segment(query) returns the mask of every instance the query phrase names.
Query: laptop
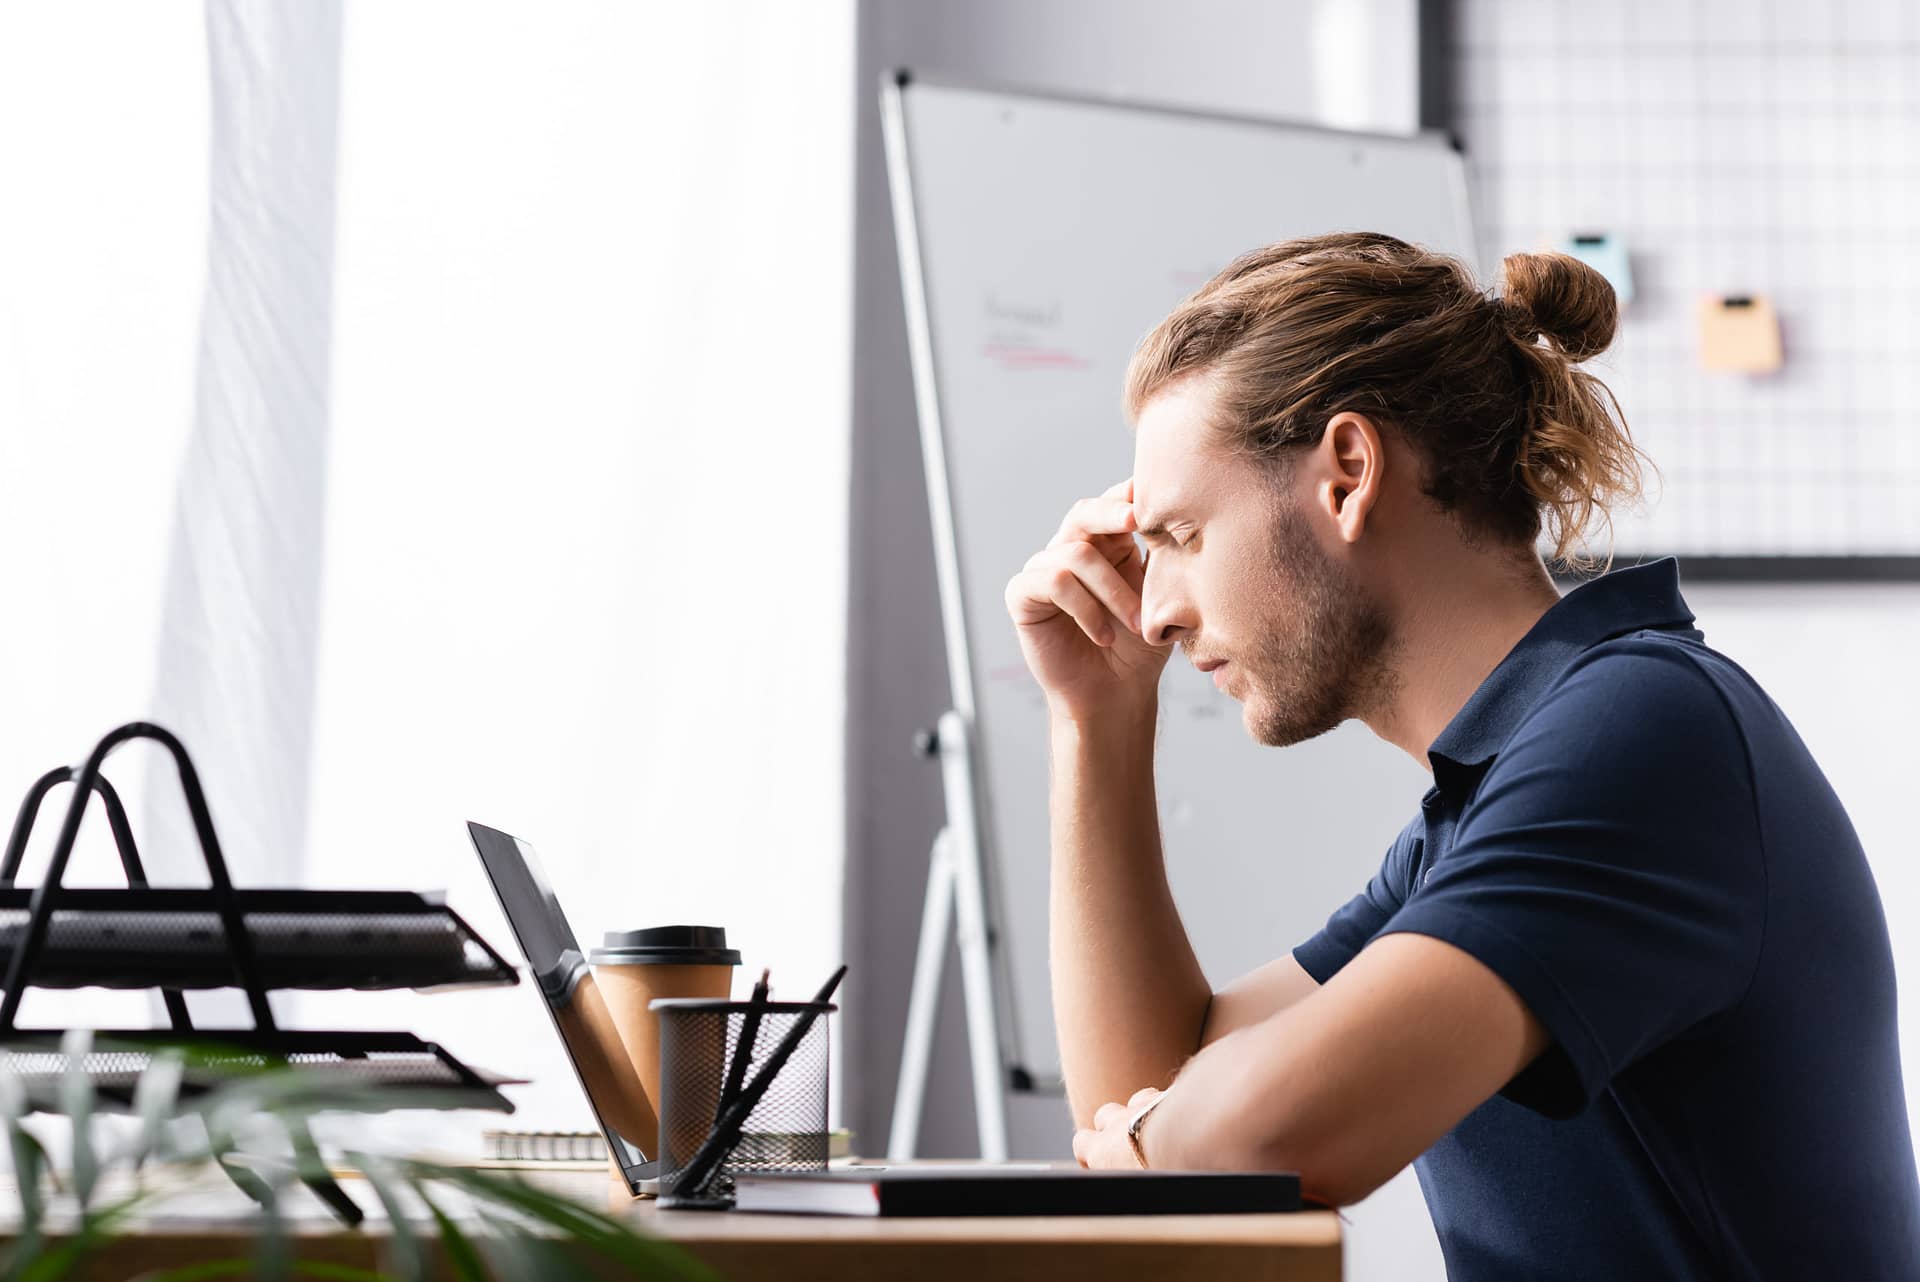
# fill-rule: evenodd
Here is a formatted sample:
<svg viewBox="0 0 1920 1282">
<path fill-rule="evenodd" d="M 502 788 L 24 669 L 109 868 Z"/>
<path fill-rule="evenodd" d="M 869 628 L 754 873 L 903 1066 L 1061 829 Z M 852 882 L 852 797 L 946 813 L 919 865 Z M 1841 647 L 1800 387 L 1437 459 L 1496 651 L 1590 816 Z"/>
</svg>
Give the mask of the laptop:
<svg viewBox="0 0 1920 1282">
<path fill-rule="evenodd" d="M 468 831 L 485 871 L 520 948 L 614 1161 L 634 1197 L 657 1193 L 658 1162 L 616 1124 L 626 1115 L 626 1130 L 635 1129 L 629 1113 L 637 1105 L 617 1099 L 596 1098 L 596 1082 L 603 1097 L 612 1092 L 606 1081 L 631 1073 L 621 1046 L 608 1047 L 590 1031 L 595 1025 L 611 1030 L 602 1014 L 586 1019 L 584 1008 L 600 1001 L 585 956 L 530 845 L 513 836 L 471 821 Z"/>
</svg>

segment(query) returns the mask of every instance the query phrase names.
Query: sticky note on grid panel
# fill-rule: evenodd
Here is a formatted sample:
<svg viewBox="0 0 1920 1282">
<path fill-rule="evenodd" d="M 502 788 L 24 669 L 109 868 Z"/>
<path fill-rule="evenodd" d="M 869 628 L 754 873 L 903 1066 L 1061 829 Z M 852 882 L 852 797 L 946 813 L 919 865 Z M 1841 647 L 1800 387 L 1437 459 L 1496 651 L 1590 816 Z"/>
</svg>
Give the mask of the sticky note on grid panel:
<svg viewBox="0 0 1920 1282">
<path fill-rule="evenodd" d="M 1562 252 L 1578 259 L 1604 276 L 1612 286 L 1620 305 L 1624 306 L 1633 300 L 1634 284 L 1626 246 L 1620 238 L 1605 233 L 1575 233 L 1565 238 L 1558 248 Z"/>
<path fill-rule="evenodd" d="M 1782 348 L 1778 319 L 1770 300 L 1762 296 L 1714 296 L 1700 300 L 1698 316 L 1701 364 L 1707 370 L 1766 374 L 1781 368 Z"/>
</svg>

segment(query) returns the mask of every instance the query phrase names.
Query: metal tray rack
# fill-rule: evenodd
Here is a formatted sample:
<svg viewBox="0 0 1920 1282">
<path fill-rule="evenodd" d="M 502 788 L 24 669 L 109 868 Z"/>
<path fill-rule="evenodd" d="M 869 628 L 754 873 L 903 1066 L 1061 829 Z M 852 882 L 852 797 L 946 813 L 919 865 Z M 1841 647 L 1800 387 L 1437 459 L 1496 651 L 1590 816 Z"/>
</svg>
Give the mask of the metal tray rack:
<svg viewBox="0 0 1920 1282">
<path fill-rule="evenodd" d="M 290 1065 L 319 1075 L 418 1095 L 420 1106 L 514 1110 L 497 1088 L 515 1080 L 470 1068 L 438 1045 L 404 1033 L 281 1030 L 266 999 L 271 989 L 419 989 L 519 983 L 517 971 L 436 895 L 380 891 L 237 889 L 232 885 L 196 769 L 180 740 L 158 725 L 135 721 L 104 736 L 81 766 L 50 770 L 28 790 L 0 861 L 0 957 L 6 958 L 0 1003 L 0 1065 L 13 1070 L 37 1104 L 52 1099 L 40 1090 L 68 1068 L 59 1030 L 21 1029 L 15 1023 L 26 988 L 161 988 L 171 1028 L 100 1032 L 83 1064 L 105 1103 L 125 1103 L 155 1043 L 187 1043 L 195 1050 L 185 1089 L 203 1089 L 250 1066 Z M 112 751 L 135 738 L 157 742 L 173 757 L 211 884 L 203 888 L 150 887 L 124 807 L 101 768 Z M 105 811 L 128 885 L 124 888 L 70 888 L 62 884 L 88 803 L 97 794 Z M 49 791 L 66 782 L 74 786 L 43 882 L 29 889 L 15 884 L 35 820 Z M 254 1027 L 194 1030 L 183 990 L 236 987 L 246 994 Z"/>
<path fill-rule="evenodd" d="M 222 910 L 230 902 L 250 938 L 255 976 L 266 989 L 434 989 L 515 983 L 515 970 L 435 894 L 378 891 L 233 889 L 226 901 L 211 888 L 67 888 L 57 897 L 30 963 L 32 986 L 202 989 L 234 986 L 236 975 Z M 13 886 L 11 876 L 0 870 L 0 957 L 14 953 L 33 931 L 33 891 Z"/>
<path fill-rule="evenodd" d="M 304 1081 L 326 1088 L 337 1086 L 364 1094 L 350 1096 L 357 1111 L 387 1111 L 400 1108 L 470 1108 L 512 1112 L 512 1106 L 496 1088 L 525 1081 L 469 1067 L 435 1044 L 403 1032 L 217 1030 L 185 1035 L 168 1029 L 99 1030 L 79 1063 L 91 1079 L 101 1111 L 123 1111 L 131 1108 L 135 1086 L 160 1047 L 183 1047 L 190 1052 L 180 1084 L 180 1096 L 187 1100 L 227 1082 L 282 1065 L 300 1070 Z M 74 1065 L 59 1032 L 33 1030 L 12 1034 L 0 1049 L 0 1067 L 16 1077 L 31 1108 L 57 1111 L 62 1080 Z"/>
</svg>

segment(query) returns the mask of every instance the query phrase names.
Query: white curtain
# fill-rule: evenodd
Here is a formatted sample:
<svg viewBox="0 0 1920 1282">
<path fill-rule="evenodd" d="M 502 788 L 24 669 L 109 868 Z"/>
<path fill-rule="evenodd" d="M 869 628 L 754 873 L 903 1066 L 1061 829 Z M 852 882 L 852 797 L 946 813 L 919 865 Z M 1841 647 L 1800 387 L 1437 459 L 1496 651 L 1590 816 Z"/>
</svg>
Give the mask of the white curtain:
<svg viewBox="0 0 1920 1282">
<path fill-rule="evenodd" d="M 206 8 L 210 94 L 209 234 L 193 422 L 178 470 L 174 523 L 161 614 L 151 716 L 186 742 L 206 788 L 222 847 L 252 881 L 293 885 L 303 868 L 326 482 L 340 12 L 334 5 L 295 0 L 208 0 Z M 171 759 L 153 752 L 144 831 L 151 873 L 158 879 L 200 882 L 204 864 Z"/>
</svg>

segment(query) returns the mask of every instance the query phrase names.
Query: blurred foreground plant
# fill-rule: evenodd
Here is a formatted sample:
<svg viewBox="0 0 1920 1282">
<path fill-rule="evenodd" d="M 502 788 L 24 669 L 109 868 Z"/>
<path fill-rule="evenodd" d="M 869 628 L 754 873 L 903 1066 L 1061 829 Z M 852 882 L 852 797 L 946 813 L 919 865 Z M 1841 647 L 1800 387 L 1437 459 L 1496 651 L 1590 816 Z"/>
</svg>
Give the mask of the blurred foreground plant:
<svg viewBox="0 0 1920 1282">
<path fill-rule="evenodd" d="M 377 1271 L 295 1258 L 284 1202 L 293 1184 L 305 1184 L 350 1228 L 365 1214 L 337 1185 L 308 1123 L 315 1114 L 458 1106 L 460 1098 L 351 1082 L 187 1041 L 154 1051 L 132 1094 L 132 1134 L 105 1148 L 95 1145 L 96 1091 L 83 1063 L 94 1047 L 89 1033 L 66 1035 L 56 1099 L 30 1099 L 19 1075 L 0 1064 L 0 1116 L 19 1190 L 12 1240 L 0 1246 L 0 1282 L 47 1282 L 67 1276 L 129 1228 L 136 1218 L 196 1192 L 216 1170 L 251 1200 L 257 1247 L 252 1258 L 211 1260 L 142 1275 L 139 1282 L 182 1282 L 231 1277 L 336 1279 L 340 1282 L 417 1282 L 449 1276 L 461 1282 L 621 1277 L 662 1282 L 709 1282 L 712 1272 L 676 1247 L 638 1234 L 621 1220 L 508 1173 L 366 1151 L 344 1150 L 340 1159 L 363 1175 L 390 1224 Z M 33 1105 L 65 1116 L 73 1133 L 66 1171 L 57 1171 L 40 1139 L 22 1124 Z M 195 1094 L 182 1091 L 190 1075 L 219 1080 Z M 103 1189 L 123 1175 L 122 1187 L 103 1197 Z"/>
</svg>

